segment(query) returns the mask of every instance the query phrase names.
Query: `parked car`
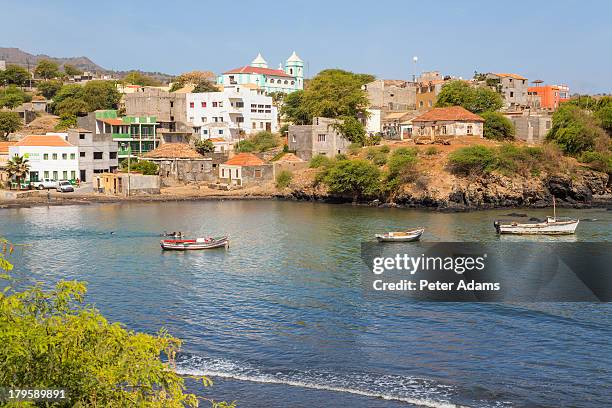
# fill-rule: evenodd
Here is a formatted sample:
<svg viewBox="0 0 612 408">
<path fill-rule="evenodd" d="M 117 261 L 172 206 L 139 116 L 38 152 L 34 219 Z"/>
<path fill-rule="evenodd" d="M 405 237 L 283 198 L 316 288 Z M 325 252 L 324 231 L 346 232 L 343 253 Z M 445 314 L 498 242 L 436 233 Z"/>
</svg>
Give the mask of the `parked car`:
<svg viewBox="0 0 612 408">
<path fill-rule="evenodd" d="M 56 191 L 61 192 L 74 192 L 74 188 L 72 185 L 69 181 L 59 181 L 57 186 Z"/>
<path fill-rule="evenodd" d="M 32 187 L 40 190 L 47 189 L 56 189 L 58 186 L 58 181 L 50 179 L 43 179 L 43 180 L 35 182 L 30 183 Z"/>
</svg>

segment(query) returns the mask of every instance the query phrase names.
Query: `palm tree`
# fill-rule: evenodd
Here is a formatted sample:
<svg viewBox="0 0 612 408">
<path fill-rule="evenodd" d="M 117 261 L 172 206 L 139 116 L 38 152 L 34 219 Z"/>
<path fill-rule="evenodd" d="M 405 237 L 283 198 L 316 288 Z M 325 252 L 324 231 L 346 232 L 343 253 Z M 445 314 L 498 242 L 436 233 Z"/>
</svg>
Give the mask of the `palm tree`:
<svg viewBox="0 0 612 408">
<path fill-rule="evenodd" d="M 21 185 L 21 180 L 26 176 L 30 169 L 30 166 L 28 160 L 21 156 L 16 155 L 7 162 L 6 166 L 6 170 L 10 178 L 14 177 L 17 179 L 18 185 Z"/>
</svg>

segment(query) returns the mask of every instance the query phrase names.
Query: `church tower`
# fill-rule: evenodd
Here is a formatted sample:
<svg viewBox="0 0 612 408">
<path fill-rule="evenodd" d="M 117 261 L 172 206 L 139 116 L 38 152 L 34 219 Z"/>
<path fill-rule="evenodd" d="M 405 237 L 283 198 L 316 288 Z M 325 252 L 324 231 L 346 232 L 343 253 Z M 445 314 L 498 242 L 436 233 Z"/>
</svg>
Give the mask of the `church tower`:
<svg viewBox="0 0 612 408">
<path fill-rule="evenodd" d="M 292 55 L 288 58 L 285 64 L 285 73 L 296 78 L 297 83 L 296 84 L 296 89 L 303 89 L 304 69 L 304 63 L 296 53 L 297 52 L 293 51 Z"/>
<path fill-rule="evenodd" d="M 264 59 L 261 55 L 261 53 L 258 53 L 257 57 L 251 62 L 251 66 L 254 67 L 264 68 L 268 68 L 267 62 Z"/>
</svg>

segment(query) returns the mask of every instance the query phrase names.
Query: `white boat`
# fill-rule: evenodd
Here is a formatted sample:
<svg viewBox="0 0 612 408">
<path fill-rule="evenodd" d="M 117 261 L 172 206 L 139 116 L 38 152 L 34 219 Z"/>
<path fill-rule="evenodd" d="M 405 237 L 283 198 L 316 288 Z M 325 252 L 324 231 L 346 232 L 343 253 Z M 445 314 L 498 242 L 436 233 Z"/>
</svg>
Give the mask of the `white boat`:
<svg viewBox="0 0 612 408">
<path fill-rule="evenodd" d="M 548 216 L 545 222 L 521 223 L 514 221 L 495 221 L 494 225 L 498 234 L 540 235 L 563 235 L 574 234 L 580 220 L 569 218 L 556 218 L 556 206 L 554 196 L 553 199 L 553 217 Z"/>
<path fill-rule="evenodd" d="M 418 228 L 412 230 L 396 232 L 389 232 L 382 234 L 375 234 L 376 239 L 380 242 L 405 242 L 418 241 L 423 233 L 425 228 Z"/>
<path fill-rule="evenodd" d="M 222 247 L 229 248 L 229 237 L 225 236 L 220 237 L 201 238 L 193 239 L 168 239 L 160 241 L 161 248 L 165 250 L 179 250 L 177 251 L 195 250 L 210 249 Z"/>
</svg>

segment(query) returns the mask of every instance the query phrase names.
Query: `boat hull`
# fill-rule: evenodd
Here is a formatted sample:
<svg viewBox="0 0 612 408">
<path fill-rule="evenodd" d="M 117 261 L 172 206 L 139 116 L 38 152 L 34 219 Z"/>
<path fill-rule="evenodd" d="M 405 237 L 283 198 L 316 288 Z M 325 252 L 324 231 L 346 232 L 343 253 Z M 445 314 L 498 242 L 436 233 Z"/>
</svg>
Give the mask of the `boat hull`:
<svg viewBox="0 0 612 408">
<path fill-rule="evenodd" d="M 579 222 L 578 220 L 574 220 L 570 221 L 565 221 L 547 222 L 531 224 L 509 223 L 511 224 L 496 224 L 496 228 L 499 234 L 530 235 L 567 235 L 574 234 Z"/>
<path fill-rule="evenodd" d="M 160 245 L 163 250 L 183 251 L 194 250 L 198 250 L 211 249 L 223 247 L 229 247 L 229 237 L 218 237 L 207 240 L 203 239 L 191 240 L 161 240 Z"/>
<path fill-rule="evenodd" d="M 425 229 L 419 229 L 417 230 L 409 231 L 400 233 L 394 232 L 383 234 L 375 234 L 376 239 L 380 242 L 409 242 L 418 241 L 423 233 Z"/>
</svg>

